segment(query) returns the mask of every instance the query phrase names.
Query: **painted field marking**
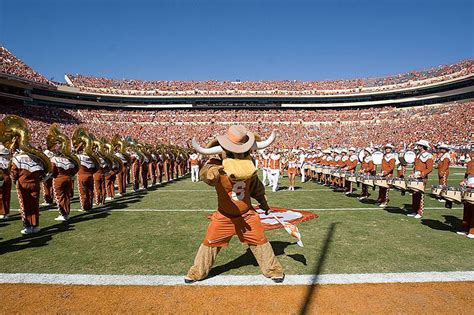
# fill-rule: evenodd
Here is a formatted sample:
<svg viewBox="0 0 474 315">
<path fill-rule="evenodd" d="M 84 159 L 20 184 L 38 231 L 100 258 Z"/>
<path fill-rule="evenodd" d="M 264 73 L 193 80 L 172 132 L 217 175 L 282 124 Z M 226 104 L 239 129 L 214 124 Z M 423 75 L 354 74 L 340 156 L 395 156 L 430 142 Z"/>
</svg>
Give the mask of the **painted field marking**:
<svg viewBox="0 0 474 315">
<path fill-rule="evenodd" d="M 305 285 L 356 284 L 379 283 L 407 283 L 440 282 L 469 282 L 474 281 L 474 271 L 457 271 L 453 272 L 417 272 L 395 273 L 351 274 L 296 275 L 287 275 L 283 284 L 277 284 L 262 275 L 222 275 L 197 282 L 191 285 L 206 286 L 242 286 L 265 285 Z M 158 286 L 169 286 L 184 285 L 183 276 L 161 275 L 101 275 L 79 274 L 46 274 L 24 273 L 0 273 L 0 284 L 44 284 L 67 285 L 135 285 Z"/>
<path fill-rule="evenodd" d="M 215 209 L 167 209 L 145 208 L 137 208 L 115 209 L 104 209 L 96 208 L 89 213 L 106 212 L 212 212 L 217 210 Z M 382 209 L 378 207 L 374 207 L 370 208 L 367 207 L 363 208 L 296 208 L 292 210 L 313 211 L 357 211 L 378 210 Z M 441 210 L 446 209 L 445 207 L 426 207 L 425 210 Z M 57 209 L 48 209 L 47 212 L 57 212 Z M 80 209 L 71 209 L 71 211 L 79 212 Z M 458 207 L 453 207 L 452 209 L 462 209 L 464 208 Z M 19 211 L 19 209 L 11 209 L 11 211 Z"/>
</svg>

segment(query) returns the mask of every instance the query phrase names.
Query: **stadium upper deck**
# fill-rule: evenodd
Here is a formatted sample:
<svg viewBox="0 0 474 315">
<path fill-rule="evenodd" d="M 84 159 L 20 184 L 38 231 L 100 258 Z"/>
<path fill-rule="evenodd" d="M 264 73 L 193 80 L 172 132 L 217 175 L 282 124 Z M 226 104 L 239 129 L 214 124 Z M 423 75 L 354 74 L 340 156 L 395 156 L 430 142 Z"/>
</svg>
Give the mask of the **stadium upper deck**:
<svg viewBox="0 0 474 315">
<path fill-rule="evenodd" d="M 39 105 L 102 107 L 155 109 L 184 108 L 314 108 L 352 108 L 376 106 L 411 106 L 432 104 L 474 98 L 474 60 L 467 60 L 426 70 L 412 72 L 382 78 L 320 81 L 169 81 L 118 80 L 80 75 L 65 75 L 67 85 L 50 81 L 17 58 L 5 48 L 0 47 L 0 96 L 21 99 Z"/>
</svg>

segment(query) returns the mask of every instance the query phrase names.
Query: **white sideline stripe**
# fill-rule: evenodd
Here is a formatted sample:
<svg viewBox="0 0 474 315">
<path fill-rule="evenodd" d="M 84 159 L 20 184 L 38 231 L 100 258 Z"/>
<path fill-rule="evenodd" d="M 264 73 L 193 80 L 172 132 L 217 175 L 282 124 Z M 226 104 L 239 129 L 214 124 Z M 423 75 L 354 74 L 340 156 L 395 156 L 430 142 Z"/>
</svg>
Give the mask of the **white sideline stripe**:
<svg viewBox="0 0 474 315">
<path fill-rule="evenodd" d="M 337 284 L 394 283 L 446 282 L 466 282 L 474 281 L 474 271 L 460 271 L 456 272 L 418 272 L 396 273 L 352 274 L 297 275 L 287 275 L 283 284 L 277 284 L 262 275 L 222 275 L 207 279 L 193 284 L 203 286 L 241 286 L 264 285 L 307 285 L 318 284 L 322 285 Z M 0 284 L 45 284 L 68 285 L 134 285 L 157 286 L 169 286 L 184 285 L 183 276 L 159 275 L 100 275 L 78 274 L 46 274 L 24 273 L 0 273 Z"/>
<path fill-rule="evenodd" d="M 144 208 L 138 208 L 116 209 L 102 209 L 93 209 L 92 213 L 105 212 L 211 212 L 217 209 L 166 209 Z M 379 210 L 383 210 L 378 207 L 366 208 L 296 208 L 293 210 L 312 211 L 356 211 Z M 425 207 L 424 210 L 441 210 L 446 209 L 445 207 Z M 57 212 L 57 209 L 48 209 L 47 212 Z M 460 207 L 454 207 L 451 209 L 463 209 Z M 78 211 L 81 209 L 71 209 L 71 211 Z M 19 209 L 11 209 L 11 211 L 19 211 Z"/>
</svg>

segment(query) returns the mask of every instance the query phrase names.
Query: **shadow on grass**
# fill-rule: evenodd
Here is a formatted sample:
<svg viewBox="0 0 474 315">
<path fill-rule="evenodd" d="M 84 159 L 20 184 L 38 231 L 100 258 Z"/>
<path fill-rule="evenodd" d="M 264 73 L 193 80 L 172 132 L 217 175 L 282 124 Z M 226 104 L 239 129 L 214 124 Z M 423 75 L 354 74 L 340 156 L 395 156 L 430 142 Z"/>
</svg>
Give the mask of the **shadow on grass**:
<svg viewBox="0 0 474 315">
<path fill-rule="evenodd" d="M 207 278 L 211 278 L 231 270 L 238 269 L 245 266 L 253 266 L 258 267 L 258 264 L 250 249 L 251 248 L 247 248 L 245 253 L 233 260 L 223 265 L 215 266 L 217 267 L 212 268 Z M 276 256 L 281 256 L 285 254 L 285 248 L 291 245 L 296 245 L 296 243 L 285 242 L 279 241 L 270 241 L 270 243 Z M 306 264 L 306 258 L 302 255 L 296 254 L 298 255 L 287 255 L 291 258 L 302 263 Z"/>
<path fill-rule="evenodd" d="M 106 212 L 89 212 L 87 213 L 82 213 L 72 217 L 67 221 L 55 224 L 41 229 L 38 233 L 29 235 L 22 236 L 4 241 L 0 242 L 0 255 L 21 250 L 28 248 L 40 247 L 48 245 L 48 243 L 56 234 L 68 231 L 74 231 L 74 223 L 84 222 L 91 220 L 104 218 L 110 215 Z"/>
<path fill-rule="evenodd" d="M 330 226 L 329 230 L 327 234 L 318 260 L 315 266 L 313 273 L 314 277 L 312 280 L 312 282 L 307 291 L 305 297 L 301 306 L 299 314 L 307 314 L 313 300 L 314 300 L 317 293 L 318 286 L 317 282 L 318 280 L 318 276 L 320 275 L 324 268 L 327 255 L 336 227 L 339 222 L 333 222 Z"/>
<path fill-rule="evenodd" d="M 455 233 L 461 230 L 462 226 L 462 220 L 454 216 L 450 215 L 443 215 L 444 219 L 444 223 L 438 220 L 430 219 L 422 219 L 421 222 L 422 224 L 427 226 L 435 230 L 448 231 Z"/>
</svg>

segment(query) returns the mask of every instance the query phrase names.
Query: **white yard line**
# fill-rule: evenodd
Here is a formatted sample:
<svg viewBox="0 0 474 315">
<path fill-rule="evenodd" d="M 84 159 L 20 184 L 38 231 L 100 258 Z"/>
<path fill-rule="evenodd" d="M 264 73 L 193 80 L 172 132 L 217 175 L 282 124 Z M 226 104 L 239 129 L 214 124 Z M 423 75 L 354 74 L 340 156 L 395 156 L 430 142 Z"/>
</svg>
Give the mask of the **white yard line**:
<svg viewBox="0 0 474 315">
<path fill-rule="evenodd" d="M 115 209 L 105 209 L 97 208 L 92 211 L 92 213 L 97 212 L 211 212 L 216 210 L 214 209 L 196 209 L 167 209 L 145 208 L 137 208 Z M 356 211 L 379 210 L 383 210 L 378 207 L 366 207 L 364 208 L 298 208 L 300 209 L 295 208 L 294 210 L 310 211 Z M 425 207 L 424 210 L 441 210 L 447 208 L 441 207 Z M 52 212 L 57 212 L 57 209 L 49 209 L 45 211 Z M 454 207 L 451 209 L 463 209 L 460 207 Z M 71 209 L 71 211 L 78 211 L 81 209 Z M 11 209 L 11 211 L 19 211 L 19 209 Z"/>
<path fill-rule="evenodd" d="M 263 285 L 307 285 L 318 284 L 322 285 L 337 284 L 393 283 L 436 282 L 459 282 L 474 281 L 474 271 L 459 271 L 457 272 L 418 272 L 396 273 L 352 274 L 299 275 L 287 275 L 283 284 L 277 284 L 261 275 L 221 275 L 198 282 L 192 285 L 215 286 L 240 286 Z M 0 283 L 7 284 L 45 284 L 68 285 L 135 285 L 158 286 L 167 286 L 184 285 L 183 276 L 159 275 L 100 275 L 78 274 L 46 274 L 24 273 L 0 273 Z"/>
</svg>

